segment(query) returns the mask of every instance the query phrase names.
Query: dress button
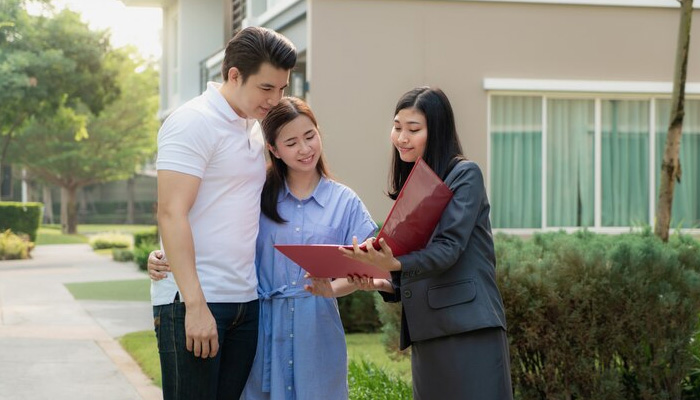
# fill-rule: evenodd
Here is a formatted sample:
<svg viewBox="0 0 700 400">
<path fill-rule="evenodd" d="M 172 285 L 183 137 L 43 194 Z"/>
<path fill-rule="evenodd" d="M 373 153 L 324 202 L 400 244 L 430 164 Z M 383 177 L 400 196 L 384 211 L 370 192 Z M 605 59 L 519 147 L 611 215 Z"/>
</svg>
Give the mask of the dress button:
<svg viewBox="0 0 700 400">
<path fill-rule="evenodd" d="M 297 204 L 297 208 L 301 208 L 303 206 L 301 204 Z"/>
<path fill-rule="evenodd" d="M 288 363 L 291 365 L 293 364 L 293 361 L 291 360 L 290 359 Z"/>
<path fill-rule="evenodd" d="M 292 312 L 294 312 L 294 308 L 293 307 L 289 310 Z"/>
<path fill-rule="evenodd" d="M 297 226 L 295 229 L 296 232 L 299 232 L 300 230 L 299 226 L 298 228 Z"/>
<path fill-rule="evenodd" d="M 291 334 L 289 335 L 291 339 L 292 338 L 294 337 L 294 334 Z"/>
<path fill-rule="evenodd" d="M 297 282 L 296 281 L 292 281 L 291 283 L 292 285 L 296 285 Z"/>
<path fill-rule="evenodd" d="M 293 387 L 289 386 L 286 388 L 290 391 L 293 389 L 291 388 Z"/>
<path fill-rule="evenodd" d="M 412 296 L 412 292 L 409 290 L 404 290 L 403 294 L 405 298 L 410 298 Z"/>
</svg>

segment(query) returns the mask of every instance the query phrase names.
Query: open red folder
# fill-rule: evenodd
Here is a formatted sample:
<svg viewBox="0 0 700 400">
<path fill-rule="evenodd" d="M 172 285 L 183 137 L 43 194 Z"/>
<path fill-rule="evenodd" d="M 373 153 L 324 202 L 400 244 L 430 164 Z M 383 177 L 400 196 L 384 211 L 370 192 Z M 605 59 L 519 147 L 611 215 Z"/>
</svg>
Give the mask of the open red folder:
<svg viewBox="0 0 700 400">
<path fill-rule="evenodd" d="M 386 219 L 374 243 L 375 248 L 380 249 L 378 239 L 383 238 L 391 248 L 395 257 L 422 249 L 426 246 L 436 227 L 445 208 L 454 194 L 420 157 L 416 162 Z M 389 278 L 389 272 L 344 256 L 338 248 L 342 245 L 324 244 L 301 244 L 299 245 L 275 245 L 275 248 L 291 259 L 313 276 L 325 278 L 339 278 L 351 275 L 364 275 L 379 278 Z M 346 245 L 345 248 L 353 248 Z"/>
</svg>

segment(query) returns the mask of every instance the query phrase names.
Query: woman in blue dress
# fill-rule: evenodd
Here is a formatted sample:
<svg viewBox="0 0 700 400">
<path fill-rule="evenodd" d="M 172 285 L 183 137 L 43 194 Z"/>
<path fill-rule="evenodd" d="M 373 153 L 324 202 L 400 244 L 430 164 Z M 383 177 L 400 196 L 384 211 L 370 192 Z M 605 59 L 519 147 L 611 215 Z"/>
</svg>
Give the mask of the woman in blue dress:
<svg viewBox="0 0 700 400">
<path fill-rule="evenodd" d="M 256 357 L 242 399 L 249 400 L 273 399 L 300 400 L 311 399 L 344 400 L 348 399 L 347 368 L 347 353 L 344 332 L 335 298 L 351 293 L 357 288 L 343 278 L 329 283 L 317 280 L 312 283 L 306 276 L 306 272 L 274 248 L 274 244 L 351 244 L 353 236 L 364 239 L 372 236 L 377 227 L 359 197 L 349 188 L 331 179 L 323 156 L 321 139 L 316 118 L 306 103 L 298 98 L 285 97 L 273 108 L 261 123 L 271 161 L 261 199 L 261 215 L 256 247 L 256 262 L 261 310 Z M 158 278 L 163 264 L 153 252 L 149 260 L 149 271 L 152 278 Z"/>
</svg>

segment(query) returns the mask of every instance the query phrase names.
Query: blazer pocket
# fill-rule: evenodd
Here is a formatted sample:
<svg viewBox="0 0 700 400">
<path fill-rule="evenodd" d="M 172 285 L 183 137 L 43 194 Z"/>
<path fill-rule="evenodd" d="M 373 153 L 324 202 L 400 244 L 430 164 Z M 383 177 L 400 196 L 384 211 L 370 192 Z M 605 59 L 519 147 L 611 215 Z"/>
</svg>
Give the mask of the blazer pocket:
<svg viewBox="0 0 700 400">
<path fill-rule="evenodd" d="M 428 289 L 428 305 L 434 309 L 438 309 L 464 303 L 473 301 L 476 296 L 476 285 L 473 279 L 466 280 L 460 281 L 454 283 L 437 286 L 432 287 Z"/>
</svg>

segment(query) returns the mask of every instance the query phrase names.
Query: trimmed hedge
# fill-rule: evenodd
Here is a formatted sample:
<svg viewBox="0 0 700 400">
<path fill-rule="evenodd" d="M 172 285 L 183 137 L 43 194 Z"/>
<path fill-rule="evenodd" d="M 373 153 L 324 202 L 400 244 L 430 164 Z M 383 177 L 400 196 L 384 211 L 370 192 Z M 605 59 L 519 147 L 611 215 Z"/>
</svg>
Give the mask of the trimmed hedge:
<svg viewBox="0 0 700 400">
<path fill-rule="evenodd" d="M 648 231 L 640 233 L 611 236 L 580 232 L 575 234 L 557 233 L 536 234 L 530 241 L 502 236 L 497 239 L 498 282 L 505 304 L 509 330 L 512 376 L 516 392 L 521 399 L 583 399 L 636 400 L 679 399 L 683 390 L 683 382 L 699 364 L 691 352 L 691 344 L 698 328 L 700 305 L 700 244 L 688 236 L 675 236 L 666 245 Z"/>
<path fill-rule="evenodd" d="M 89 243 L 94 250 L 103 249 L 127 249 L 131 247 L 133 239 L 131 235 L 113 232 L 109 232 L 107 233 L 99 233 L 89 238 Z"/>
<path fill-rule="evenodd" d="M 146 243 L 155 244 L 159 244 L 159 235 L 157 226 L 137 232 L 133 233 L 134 244 L 134 248 Z"/>
<path fill-rule="evenodd" d="M 16 202 L 0 202 L 0 231 L 10 230 L 15 233 L 22 234 L 27 234 L 32 242 L 36 242 L 37 233 L 41 222 L 43 210 L 43 204 L 38 202 L 30 202 L 26 203 Z"/>
<path fill-rule="evenodd" d="M 582 400 L 587 399 L 625 400 L 700 399 L 700 243 L 688 235 L 673 235 L 667 243 L 660 242 L 648 229 L 644 232 L 619 235 L 607 235 L 584 232 L 569 234 L 562 232 L 536 234 L 529 240 L 500 234 L 496 236 L 497 280 L 506 310 L 510 348 L 512 377 L 516 398 L 520 400 L 541 399 Z M 387 351 L 396 355 L 406 354 L 397 352 L 400 307 L 378 302 Z"/>
</svg>

